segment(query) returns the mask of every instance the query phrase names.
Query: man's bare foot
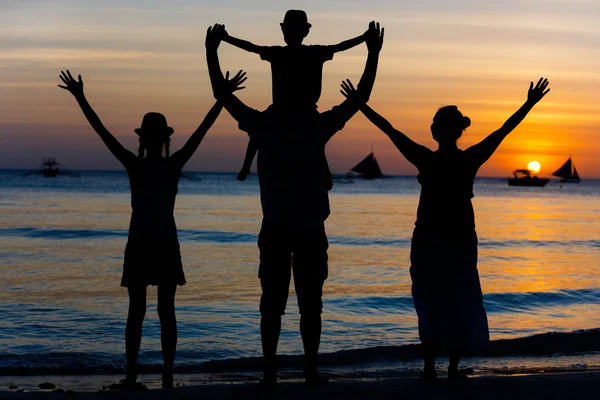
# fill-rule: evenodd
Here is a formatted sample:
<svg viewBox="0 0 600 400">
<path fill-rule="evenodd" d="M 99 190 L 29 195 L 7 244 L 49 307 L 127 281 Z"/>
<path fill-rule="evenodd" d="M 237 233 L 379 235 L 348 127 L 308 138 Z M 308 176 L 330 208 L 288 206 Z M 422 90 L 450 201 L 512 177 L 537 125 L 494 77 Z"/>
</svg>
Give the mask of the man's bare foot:
<svg viewBox="0 0 600 400">
<path fill-rule="evenodd" d="M 436 380 L 437 376 L 435 369 L 425 369 L 421 375 L 419 377 L 420 380 L 426 382 L 431 382 Z"/>
</svg>

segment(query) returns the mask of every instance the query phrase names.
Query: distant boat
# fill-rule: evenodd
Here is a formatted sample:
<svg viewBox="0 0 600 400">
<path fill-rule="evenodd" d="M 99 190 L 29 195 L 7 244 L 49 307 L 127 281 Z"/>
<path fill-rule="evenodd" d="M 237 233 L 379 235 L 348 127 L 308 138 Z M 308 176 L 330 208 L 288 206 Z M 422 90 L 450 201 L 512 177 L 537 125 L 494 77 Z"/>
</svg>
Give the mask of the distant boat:
<svg viewBox="0 0 600 400">
<path fill-rule="evenodd" d="M 365 179 L 376 179 L 384 177 L 373 151 L 371 153 L 351 169 L 347 175 L 348 177 L 355 176 L 351 173 L 359 174 L 357 175 Z"/>
<path fill-rule="evenodd" d="M 542 187 L 546 185 L 550 180 L 546 178 L 541 178 L 532 175 L 530 170 L 524 169 L 518 169 L 513 172 L 514 177 L 508 179 L 508 184 L 511 186 L 523 186 Z"/>
<path fill-rule="evenodd" d="M 43 158 L 41 169 L 27 172 L 24 176 L 28 176 L 34 174 L 41 174 L 46 177 L 55 177 L 60 174 L 75 177 L 79 177 L 79 175 L 74 173 L 70 171 L 64 171 L 59 168 L 60 163 L 57 162 L 55 158 L 51 157 L 51 158 Z"/>
<path fill-rule="evenodd" d="M 43 160 L 42 170 L 42 174 L 47 177 L 55 177 L 60 173 L 59 164 L 60 163 L 56 162 L 55 158 L 49 158 Z"/>
<path fill-rule="evenodd" d="M 572 161 L 570 156 L 569 159 L 556 171 L 552 175 L 562 178 L 560 182 L 567 183 L 579 183 L 581 179 L 580 178 L 577 171 Z"/>
</svg>

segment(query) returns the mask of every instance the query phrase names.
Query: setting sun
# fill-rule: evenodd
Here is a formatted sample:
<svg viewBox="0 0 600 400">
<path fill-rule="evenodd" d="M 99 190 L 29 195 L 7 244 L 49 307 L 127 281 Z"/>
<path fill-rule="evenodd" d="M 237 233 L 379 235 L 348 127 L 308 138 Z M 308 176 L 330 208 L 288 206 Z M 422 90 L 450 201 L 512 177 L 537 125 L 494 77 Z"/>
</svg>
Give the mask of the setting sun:
<svg viewBox="0 0 600 400">
<path fill-rule="evenodd" d="M 541 167 L 540 163 L 537 161 L 532 161 L 528 163 L 527 169 L 530 171 L 534 173 L 538 173 L 540 171 Z"/>
</svg>

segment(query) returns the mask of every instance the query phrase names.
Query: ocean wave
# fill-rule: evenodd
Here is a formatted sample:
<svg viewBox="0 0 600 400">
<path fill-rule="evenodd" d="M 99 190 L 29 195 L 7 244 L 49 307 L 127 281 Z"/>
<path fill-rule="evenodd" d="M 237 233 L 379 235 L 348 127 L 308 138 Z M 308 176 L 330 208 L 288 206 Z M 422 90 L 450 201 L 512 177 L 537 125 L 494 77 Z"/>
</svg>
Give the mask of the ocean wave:
<svg viewBox="0 0 600 400">
<path fill-rule="evenodd" d="M 52 229 L 24 227 L 0 229 L 0 236 L 7 237 L 20 237 L 55 240 L 65 240 L 99 238 L 127 237 L 128 233 L 127 229 Z M 258 234 L 239 232 L 185 229 L 178 229 L 179 241 L 205 242 L 212 243 L 256 243 Z M 585 247 L 600 248 L 600 240 L 582 240 L 568 241 L 546 240 L 509 240 L 501 241 L 484 239 L 479 239 L 479 246 L 483 248 L 506 248 L 511 247 L 515 248 L 530 247 Z M 331 244 L 350 246 L 376 246 L 409 248 L 411 243 L 410 238 L 402 239 L 379 237 L 361 237 L 330 235 L 328 239 Z"/>
<path fill-rule="evenodd" d="M 498 293 L 484 293 L 483 297 L 485 309 L 489 313 L 515 313 L 531 311 L 541 308 L 546 308 L 588 304 L 600 304 L 600 289 L 580 289 L 576 290 L 563 290 L 548 292 L 520 292 Z M 343 312 L 350 315 L 359 315 L 370 314 L 414 312 L 413 298 L 409 295 L 400 296 L 346 296 L 327 299 L 327 307 L 343 308 Z"/>
<path fill-rule="evenodd" d="M 27 354 L 19 355 L 0 354 L 0 372 L 5 376 L 105 374 L 124 373 L 124 355 L 100 353 L 66 353 Z M 492 340 L 486 351 L 469 355 L 479 357 L 538 356 L 565 355 L 600 352 L 600 328 L 568 332 L 554 332 L 513 339 Z M 319 355 L 322 366 L 347 366 L 386 362 L 398 362 L 415 360 L 421 358 L 421 347 L 418 343 L 398 346 L 383 346 L 368 348 L 347 350 Z M 254 370 L 260 370 L 262 366 L 262 357 L 247 357 L 199 362 L 178 362 L 175 367 L 176 373 L 215 372 Z M 302 355 L 280 355 L 279 364 L 281 368 L 296 367 L 301 364 Z M 158 373 L 162 369 L 159 362 L 151 364 L 141 360 L 140 373 Z M 178 359 L 183 360 L 203 359 L 207 354 L 197 354 L 193 351 L 178 352 Z"/>
</svg>

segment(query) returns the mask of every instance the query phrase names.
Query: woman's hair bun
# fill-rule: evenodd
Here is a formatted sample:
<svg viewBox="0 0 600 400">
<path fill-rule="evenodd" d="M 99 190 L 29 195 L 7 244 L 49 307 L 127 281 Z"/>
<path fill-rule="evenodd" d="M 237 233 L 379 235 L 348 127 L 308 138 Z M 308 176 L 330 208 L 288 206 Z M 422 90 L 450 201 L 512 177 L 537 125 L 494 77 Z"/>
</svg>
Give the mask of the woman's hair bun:
<svg viewBox="0 0 600 400">
<path fill-rule="evenodd" d="M 469 117 L 465 116 L 463 116 L 462 119 L 462 128 L 463 130 L 467 128 L 471 125 L 471 121 Z"/>
</svg>

